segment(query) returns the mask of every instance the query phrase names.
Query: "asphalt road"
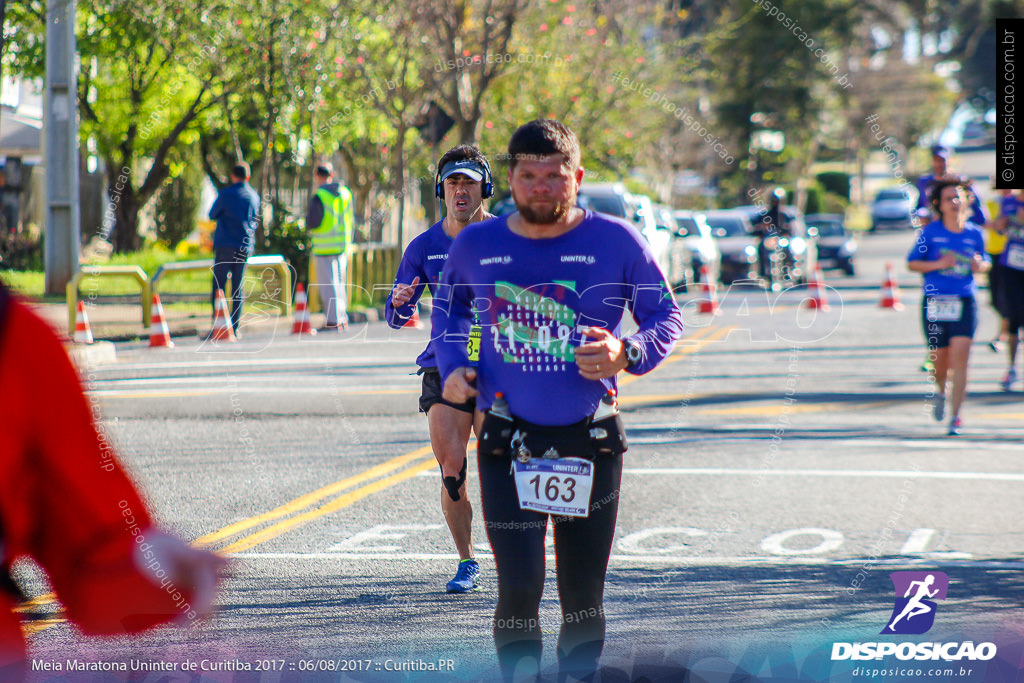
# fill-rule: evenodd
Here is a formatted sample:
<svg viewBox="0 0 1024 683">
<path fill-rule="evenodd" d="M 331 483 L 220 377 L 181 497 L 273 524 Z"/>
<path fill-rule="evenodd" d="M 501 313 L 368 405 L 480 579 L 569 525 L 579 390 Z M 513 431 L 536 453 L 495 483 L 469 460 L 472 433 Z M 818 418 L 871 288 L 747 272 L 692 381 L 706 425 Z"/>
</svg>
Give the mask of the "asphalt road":
<svg viewBox="0 0 1024 683">
<path fill-rule="evenodd" d="M 722 293 L 719 315 L 698 314 L 692 294 L 680 296 L 689 331 L 667 363 L 648 376 L 623 381 L 621 394 L 630 441 L 605 601 L 608 624 L 604 680 L 727 680 L 739 670 L 758 680 L 859 681 L 857 666 L 905 668 L 872 680 L 918 680 L 919 668 L 937 674 L 928 680 L 1021 680 L 1023 568 L 1024 394 L 998 389 L 1005 361 L 984 346 L 996 325 L 985 307 L 972 360 L 964 435 L 952 438 L 929 416 L 917 278 L 901 266 L 913 236 L 901 233 L 862 237 L 857 278 L 828 277 L 828 312 L 804 308 L 805 289 L 772 294 L 739 285 Z M 411 372 L 428 333 L 369 323 L 340 336 L 306 339 L 253 333 L 236 345 L 215 347 L 185 340 L 172 350 L 119 344 L 117 364 L 85 369 L 91 398 L 102 406 L 103 424 L 164 526 L 235 558 L 214 619 L 189 629 L 162 629 L 136 639 L 86 640 L 61 618 L 46 597 L 32 607 L 31 648 L 36 667 L 69 661 L 174 663 L 175 673 L 74 674 L 34 671 L 29 680 L 367 680 L 483 680 L 497 675 L 489 626 L 497 594 L 482 517 L 473 520 L 485 591 L 453 597 L 442 592 L 457 560 L 439 509 L 440 488 L 423 417 L 415 411 L 420 381 Z M 893 571 L 928 569 L 948 574 L 949 589 L 926 636 L 879 636 L 894 607 Z M 989 662 L 830 661 L 835 642 L 955 642 L 995 643 L 999 654 Z M 560 614 L 551 570 L 541 609 L 545 668 L 551 673 Z M 905 311 L 878 308 L 885 262 L 896 263 Z M 18 577 L 37 596 L 47 589 L 31 567 L 19 566 Z M 208 669 L 248 665 L 253 671 L 180 671 L 186 660 Z M 480 509 L 472 456 L 469 482 L 476 511 Z"/>
</svg>

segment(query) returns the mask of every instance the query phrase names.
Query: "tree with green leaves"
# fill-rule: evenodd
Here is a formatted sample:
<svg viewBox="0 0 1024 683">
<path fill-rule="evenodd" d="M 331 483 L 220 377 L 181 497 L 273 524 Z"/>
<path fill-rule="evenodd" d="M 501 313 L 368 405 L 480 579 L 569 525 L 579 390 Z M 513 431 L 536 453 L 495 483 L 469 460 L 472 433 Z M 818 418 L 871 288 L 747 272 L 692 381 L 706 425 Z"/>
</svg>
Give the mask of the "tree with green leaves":
<svg viewBox="0 0 1024 683">
<path fill-rule="evenodd" d="M 110 238 L 116 251 L 131 251 L 140 248 L 139 213 L 170 175 L 169 158 L 176 144 L 193 141 L 197 117 L 211 104 L 209 58 L 223 37 L 215 27 L 201 23 L 197 14 L 178 6 L 129 0 L 88 0 L 79 3 L 76 28 L 81 65 L 78 88 L 81 140 L 91 141 L 106 166 L 108 193 L 115 219 Z M 17 73 L 25 77 L 41 77 L 44 67 L 45 6 L 33 2 L 17 19 L 18 51 L 9 56 Z"/>
</svg>

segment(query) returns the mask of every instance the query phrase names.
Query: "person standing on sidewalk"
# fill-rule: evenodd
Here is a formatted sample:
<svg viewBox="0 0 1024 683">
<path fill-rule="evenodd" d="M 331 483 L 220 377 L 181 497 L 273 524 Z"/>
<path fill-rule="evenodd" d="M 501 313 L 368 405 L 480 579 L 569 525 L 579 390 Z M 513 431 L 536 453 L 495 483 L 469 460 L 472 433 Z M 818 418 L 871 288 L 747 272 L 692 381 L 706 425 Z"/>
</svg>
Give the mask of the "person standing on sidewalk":
<svg viewBox="0 0 1024 683">
<path fill-rule="evenodd" d="M 315 174 L 319 187 L 310 200 L 306 220 L 306 226 L 311 235 L 316 278 L 315 285 L 319 292 L 326 320 L 322 331 L 340 331 L 346 329 L 348 324 L 346 295 L 347 261 L 348 246 L 351 242 L 354 219 L 352 195 L 348 189 L 333 180 L 333 166 L 326 162 L 316 167 Z"/>
<path fill-rule="evenodd" d="M 416 305 L 426 286 L 434 296 L 453 240 L 467 225 L 493 217 L 483 208 L 483 200 L 493 195 L 493 184 L 487 160 L 476 146 L 460 145 L 445 153 L 438 162 L 435 194 L 444 203 L 447 216 L 411 241 L 404 253 L 397 272 L 393 289 L 385 305 L 385 318 L 392 328 L 401 329 L 416 312 Z M 477 590 L 480 568 L 474 556 L 471 527 L 473 510 L 466 493 L 467 445 L 473 420 L 475 401 L 451 402 L 442 398 L 441 382 L 434 349 L 436 335 L 432 334 L 431 340 L 416 361 L 422 378 L 422 392 L 419 402 L 419 410 L 427 415 L 432 448 L 441 470 L 442 484 L 441 507 L 459 554 L 460 562 L 455 576 L 445 587 L 449 593 L 462 593 Z"/>
<path fill-rule="evenodd" d="M 248 182 L 251 174 L 249 165 L 243 161 L 234 166 L 230 174 L 231 184 L 221 190 L 209 213 L 209 218 L 216 221 L 214 240 L 215 262 L 213 268 L 213 282 L 211 300 L 215 308 L 217 291 L 225 290 L 228 275 L 232 280 L 230 298 L 232 302 L 231 325 L 236 336 L 239 332 L 239 326 L 244 300 L 244 291 L 242 286 L 247 259 L 253 252 L 260 200 L 258 195 Z"/>
</svg>

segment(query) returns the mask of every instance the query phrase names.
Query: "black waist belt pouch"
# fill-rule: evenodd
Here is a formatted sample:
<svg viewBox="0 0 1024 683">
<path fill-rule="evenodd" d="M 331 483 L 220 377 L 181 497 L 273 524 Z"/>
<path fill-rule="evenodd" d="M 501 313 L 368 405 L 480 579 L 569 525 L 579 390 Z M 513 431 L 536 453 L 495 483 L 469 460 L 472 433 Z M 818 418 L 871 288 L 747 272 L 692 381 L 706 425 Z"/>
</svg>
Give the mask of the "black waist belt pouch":
<svg viewBox="0 0 1024 683">
<path fill-rule="evenodd" d="M 528 457 L 539 458 L 553 458 L 576 457 L 594 460 L 595 450 L 589 431 L 590 417 L 576 423 L 564 426 L 544 426 L 534 424 L 517 417 L 512 441 L 512 456 L 524 459 Z"/>
</svg>

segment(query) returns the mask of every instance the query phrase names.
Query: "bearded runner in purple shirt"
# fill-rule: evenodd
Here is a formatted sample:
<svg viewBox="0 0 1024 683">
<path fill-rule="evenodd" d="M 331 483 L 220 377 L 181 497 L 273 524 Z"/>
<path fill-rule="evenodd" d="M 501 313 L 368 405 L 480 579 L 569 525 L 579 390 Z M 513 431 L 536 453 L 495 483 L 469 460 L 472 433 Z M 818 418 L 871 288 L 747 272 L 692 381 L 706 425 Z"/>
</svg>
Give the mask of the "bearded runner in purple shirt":
<svg viewBox="0 0 1024 683">
<path fill-rule="evenodd" d="M 538 609 L 544 584 L 545 538 L 549 513 L 554 526 L 557 581 L 564 620 L 557 645 L 560 675 L 586 679 L 595 672 L 605 636 L 603 588 L 616 520 L 624 440 L 609 440 L 608 433 L 621 434 L 621 422 L 608 395 L 620 370 L 643 375 L 665 359 L 682 333 L 682 319 L 665 279 L 643 237 L 630 224 L 574 206 L 583 173 L 578 142 L 573 131 L 555 120 L 536 120 L 517 129 L 509 143 L 509 182 L 518 212 L 467 227 L 453 243 L 439 290 L 433 316 L 435 345 L 447 400 L 457 403 L 476 396 L 476 424 L 479 436 L 478 463 L 484 518 L 498 573 L 498 599 L 492 630 L 503 675 L 508 680 L 537 672 L 543 647 Z M 468 362 L 466 343 L 475 313 L 482 328 L 478 368 Z M 640 330 L 626 338 L 619 338 L 625 309 L 634 315 Z"/>
<path fill-rule="evenodd" d="M 404 253 L 396 275 L 394 286 L 385 303 L 385 319 L 392 328 L 402 328 L 416 311 L 416 305 L 426 286 L 434 295 L 453 240 L 467 225 L 492 217 L 483 207 L 483 200 L 493 194 L 493 182 L 487 160 L 476 146 L 460 145 L 445 153 L 438 162 L 435 193 L 447 210 L 447 216 L 411 241 Z M 432 448 L 441 470 L 442 481 L 441 508 L 460 557 L 456 576 L 445 586 L 448 593 L 463 593 L 478 590 L 479 565 L 474 556 L 472 537 L 472 506 L 466 494 L 467 448 L 475 405 L 473 400 L 457 403 L 446 401 L 441 395 L 441 382 L 435 358 L 433 338 L 416 360 L 422 379 L 422 393 L 419 401 L 420 411 L 427 415 Z"/>
</svg>

